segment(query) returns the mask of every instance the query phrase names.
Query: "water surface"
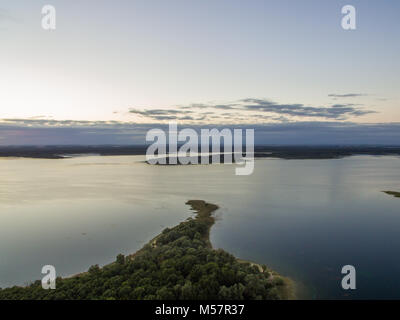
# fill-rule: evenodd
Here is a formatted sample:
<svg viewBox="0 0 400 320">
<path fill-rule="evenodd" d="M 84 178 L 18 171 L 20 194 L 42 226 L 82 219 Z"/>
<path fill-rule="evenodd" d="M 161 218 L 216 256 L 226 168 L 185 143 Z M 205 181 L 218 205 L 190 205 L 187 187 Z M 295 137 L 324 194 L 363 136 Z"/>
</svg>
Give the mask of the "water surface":
<svg viewBox="0 0 400 320">
<path fill-rule="evenodd" d="M 263 263 L 306 286 L 309 298 L 400 298 L 400 259 L 397 254 L 400 250 L 400 200 L 382 193 L 381 190 L 400 190 L 400 159 L 393 157 L 352 157 L 334 160 L 256 160 L 255 171 L 252 176 L 235 176 L 234 165 L 174 166 L 151 166 L 141 162 L 142 156 L 114 156 L 108 157 L 93 156 L 58 160 L 28 159 L 0 159 L 0 286 L 20 285 L 41 278 L 40 270 L 44 264 L 53 264 L 61 276 L 79 273 L 96 263 L 103 265 L 113 260 L 118 253 L 129 254 L 140 248 L 166 226 L 172 226 L 192 215 L 184 203 L 190 199 L 202 199 L 219 205 L 218 220 L 211 233 L 213 246 L 222 248 L 241 258 Z M 347 264 L 355 265 L 357 272 L 357 290 L 349 292 L 341 289 L 341 267 Z"/>
</svg>

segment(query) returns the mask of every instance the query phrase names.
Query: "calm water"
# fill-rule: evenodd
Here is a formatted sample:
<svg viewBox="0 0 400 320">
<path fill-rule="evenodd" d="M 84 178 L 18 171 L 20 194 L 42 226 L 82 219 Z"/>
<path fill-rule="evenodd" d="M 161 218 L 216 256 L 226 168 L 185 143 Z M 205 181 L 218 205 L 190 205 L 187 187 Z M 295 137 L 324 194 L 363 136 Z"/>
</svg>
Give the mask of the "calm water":
<svg viewBox="0 0 400 320">
<path fill-rule="evenodd" d="M 400 200 L 384 194 L 380 190 L 400 190 L 400 159 L 392 157 L 354 157 L 338 160 L 257 160 L 254 174 L 250 176 L 234 176 L 234 165 L 187 166 L 150 166 L 140 162 L 141 156 L 109 157 L 92 157 L 57 160 L 15 159 L 0 159 L 0 287 L 22 284 L 41 278 L 41 267 L 46 264 L 54 265 L 59 275 L 72 275 L 86 270 L 93 263 L 105 264 L 113 260 L 118 253 L 133 253 L 165 227 L 174 225 L 192 215 L 184 203 L 190 199 L 201 199 L 221 205 L 217 215 L 219 219 L 212 229 L 211 237 L 214 247 L 221 247 L 241 258 L 263 263 L 304 285 L 308 298 L 400 298 Z M 357 290 L 350 292 L 341 289 L 341 267 L 347 264 L 355 265 L 357 272 Z"/>
</svg>

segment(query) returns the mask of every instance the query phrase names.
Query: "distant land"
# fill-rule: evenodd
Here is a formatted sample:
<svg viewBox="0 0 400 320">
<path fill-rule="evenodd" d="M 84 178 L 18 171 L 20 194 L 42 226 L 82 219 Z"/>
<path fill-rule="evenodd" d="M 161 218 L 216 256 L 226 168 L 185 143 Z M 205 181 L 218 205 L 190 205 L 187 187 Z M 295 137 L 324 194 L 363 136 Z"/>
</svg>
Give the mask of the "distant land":
<svg viewBox="0 0 400 320">
<path fill-rule="evenodd" d="M 395 156 L 400 156 L 400 146 L 262 146 L 260 145 L 255 147 L 254 158 L 270 158 L 293 159 L 336 159 L 350 156 L 361 155 L 384 156 L 388 155 Z M 94 145 L 82 146 L 55 145 L 53 146 L 0 146 L 0 157 L 16 157 L 31 158 L 54 159 L 61 159 L 78 156 L 87 155 L 112 156 L 135 155 L 146 155 L 147 145 Z"/>
</svg>

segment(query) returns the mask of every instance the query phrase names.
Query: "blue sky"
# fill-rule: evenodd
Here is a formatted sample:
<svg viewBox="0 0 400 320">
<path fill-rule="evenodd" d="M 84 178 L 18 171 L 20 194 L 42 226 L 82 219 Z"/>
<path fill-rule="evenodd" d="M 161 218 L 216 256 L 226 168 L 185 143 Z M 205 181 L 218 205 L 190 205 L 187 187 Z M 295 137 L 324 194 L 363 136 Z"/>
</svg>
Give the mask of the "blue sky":
<svg viewBox="0 0 400 320">
<path fill-rule="evenodd" d="M 0 10 L 0 144 L 31 144 L 32 130 L 39 135 L 33 143 L 81 143 L 84 128 L 97 131 L 86 140 L 92 143 L 141 143 L 138 135 L 123 138 L 113 132 L 122 125 L 131 129 L 160 124 L 175 120 L 185 126 L 215 125 L 220 126 L 241 125 L 270 128 L 300 128 L 299 133 L 309 128 L 308 141 L 312 132 L 329 132 L 331 139 L 341 141 L 330 128 L 335 125 L 357 127 L 364 133 L 366 123 L 371 128 L 377 125 L 387 128 L 391 143 L 398 132 L 396 123 L 400 121 L 399 101 L 400 47 L 400 1 L 380 1 L 262 0 L 215 0 L 197 1 L 193 0 L 41 1 L 1 1 Z M 349 3 L 356 8 L 357 30 L 346 31 L 341 28 L 341 7 Z M 41 28 L 41 7 L 51 3 L 56 9 L 56 30 L 46 31 Z M 274 142 L 287 141 L 276 134 Z M 59 132 L 48 136 L 47 130 Z M 81 135 L 70 135 L 70 129 Z M 362 142 L 359 137 L 353 143 Z"/>
</svg>

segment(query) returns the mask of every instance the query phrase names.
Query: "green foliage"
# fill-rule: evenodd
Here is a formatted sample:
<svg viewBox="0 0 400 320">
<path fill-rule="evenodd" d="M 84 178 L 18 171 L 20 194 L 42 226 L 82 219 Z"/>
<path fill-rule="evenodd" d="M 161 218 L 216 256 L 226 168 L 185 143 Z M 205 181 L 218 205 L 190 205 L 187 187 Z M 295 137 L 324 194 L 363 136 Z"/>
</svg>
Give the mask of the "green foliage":
<svg viewBox="0 0 400 320">
<path fill-rule="evenodd" d="M 189 219 L 170 229 L 166 229 L 157 237 L 132 256 L 118 255 L 115 262 L 102 268 L 97 265 L 91 266 L 87 272 L 71 278 L 57 278 L 56 282 L 57 290 L 43 290 L 39 280 L 27 287 L 16 287 L 0 289 L 0 299 L 172 299 L 280 299 L 279 287 L 284 285 L 282 279 L 276 276 L 272 280 L 264 265 L 262 271 L 248 263 L 242 263 L 225 251 L 212 249 L 208 239 L 208 233 L 211 226 L 214 222 L 210 215 L 203 217 L 199 215 L 194 219 Z"/>
<path fill-rule="evenodd" d="M 392 191 L 382 191 L 385 193 L 389 195 L 391 195 L 395 197 L 400 198 L 400 192 Z"/>
</svg>

